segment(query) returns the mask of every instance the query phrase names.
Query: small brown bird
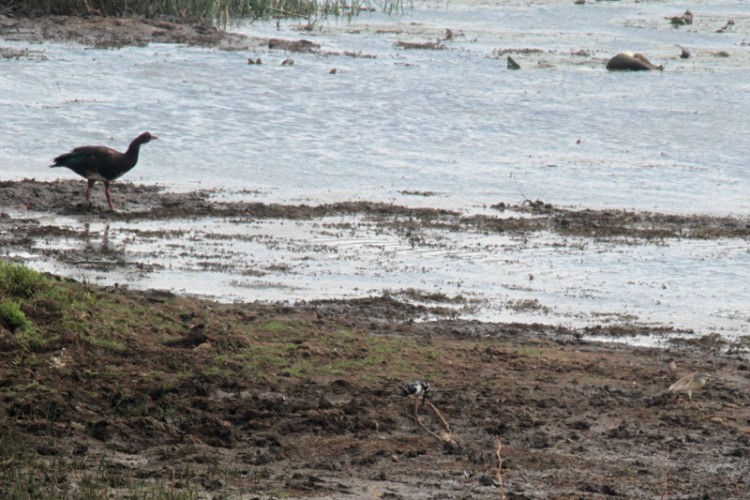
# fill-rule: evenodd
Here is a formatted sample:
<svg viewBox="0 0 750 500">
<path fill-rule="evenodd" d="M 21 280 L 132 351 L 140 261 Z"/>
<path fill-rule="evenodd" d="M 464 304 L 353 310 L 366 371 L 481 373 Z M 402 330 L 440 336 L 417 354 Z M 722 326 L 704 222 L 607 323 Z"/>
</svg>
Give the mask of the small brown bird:
<svg viewBox="0 0 750 500">
<path fill-rule="evenodd" d="M 690 400 L 692 401 L 692 392 L 701 389 L 705 384 L 710 375 L 703 373 L 694 373 L 689 375 L 682 377 L 669 387 L 669 392 L 687 392 Z"/>
<path fill-rule="evenodd" d="M 158 138 L 148 132 L 144 132 L 132 141 L 125 153 L 121 153 L 111 148 L 104 146 L 86 146 L 78 147 L 69 152 L 56 157 L 50 167 L 66 167 L 88 180 L 88 184 L 85 194 L 85 201 L 90 204 L 91 191 L 96 181 L 100 181 L 104 183 L 107 202 L 110 210 L 114 211 L 114 206 L 111 197 L 110 182 L 120 177 L 133 168 L 137 164 L 140 146 Z"/>
</svg>

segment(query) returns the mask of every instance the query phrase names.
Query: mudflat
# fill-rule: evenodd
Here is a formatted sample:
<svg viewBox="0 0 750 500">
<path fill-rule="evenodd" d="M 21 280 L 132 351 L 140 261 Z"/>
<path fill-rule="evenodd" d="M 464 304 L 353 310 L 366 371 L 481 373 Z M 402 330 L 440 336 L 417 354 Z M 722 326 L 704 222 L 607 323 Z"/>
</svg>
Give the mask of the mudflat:
<svg viewBox="0 0 750 500">
<path fill-rule="evenodd" d="M 692 498 L 744 498 L 750 486 L 746 472 L 750 447 L 750 365 L 743 339 L 732 345 L 710 338 L 653 348 L 584 341 L 590 331 L 536 324 L 488 323 L 456 319 L 451 310 L 455 298 L 393 296 L 283 304 L 262 302 L 225 304 L 165 292 L 128 290 L 127 286 L 102 287 L 49 276 L 33 290 L 14 298 L 34 328 L 26 330 L 0 322 L 0 419 L 3 497 L 46 494 L 73 497 L 84 495 L 142 496 L 155 493 L 205 498 L 502 498 Z M 133 221 L 222 214 L 284 219 L 319 216 L 330 211 L 404 211 L 404 207 L 362 203 L 319 206 L 294 206 L 216 202 L 207 193 L 164 193 L 159 188 L 120 183 L 113 189 L 127 210 L 113 212 L 77 205 L 83 183 L 20 181 L 0 185 L 0 210 L 15 213 L 0 219 L 4 243 L 20 249 L 38 239 L 68 238 L 71 234 L 22 215 L 25 210 Z M 688 217 L 662 223 L 716 237 L 715 230 L 745 230 L 741 220 Z M 568 230 L 585 217 L 530 203 L 539 215 L 527 223 Z M 445 223 L 454 216 L 452 231 L 475 223 L 448 212 L 415 209 L 410 224 Z M 691 397 L 666 390 L 679 378 L 695 371 L 711 375 L 705 387 Z M 650 215 L 585 211 L 597 222 L 587 226 L 611 233 L 614 221 Z M 419 379 L 431 385 L 424 401 L 401 395 L 404 385 Z M 596 334 L 618 336 L 622 330 L 603 323 Z"/>
</svg>

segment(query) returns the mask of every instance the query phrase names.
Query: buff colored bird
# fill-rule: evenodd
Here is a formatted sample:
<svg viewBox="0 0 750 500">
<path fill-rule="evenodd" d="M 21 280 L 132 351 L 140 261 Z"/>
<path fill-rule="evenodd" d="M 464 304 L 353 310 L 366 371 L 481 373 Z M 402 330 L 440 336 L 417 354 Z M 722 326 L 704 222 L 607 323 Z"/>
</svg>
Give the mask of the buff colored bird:
<svg viewBox="0 0 750 500">
<path fill-rule="evenodd" d="M 709 376 L 707 373 L 694 373 L 689 375 L 682 377 L 669 387 L 669 391 L 677 393 L 682 392 L 687 392 L 690 400 L 692 401 L 692 392 L 703 388 Z"/>
</svg>

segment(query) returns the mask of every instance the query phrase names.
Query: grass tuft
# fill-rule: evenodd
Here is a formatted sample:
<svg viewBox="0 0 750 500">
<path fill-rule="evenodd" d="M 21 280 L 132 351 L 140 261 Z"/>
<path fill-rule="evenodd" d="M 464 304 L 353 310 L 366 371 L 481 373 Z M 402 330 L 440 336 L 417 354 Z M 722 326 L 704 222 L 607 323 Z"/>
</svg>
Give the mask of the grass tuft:
<svg viewBox="0 0 750 500">
<path fill-rule="evenodd" d="M 4 294 L 13 297 L 28 299 L 34 296 L 43 286 L 45 279 L 40 273 L 20 265 L 10 263 L 0 262 L 0 294 Z"/>
<path fill-rule="evenodd" d="M 27 318 L 24 312 L 22 311 L 19 303 L 10 299 L 5 299 L 0 301 L 0 321 L 4 322 L 9 330 L 14 333 L 28 331 L 32 329 L 33 325 Z"/>
</svg>

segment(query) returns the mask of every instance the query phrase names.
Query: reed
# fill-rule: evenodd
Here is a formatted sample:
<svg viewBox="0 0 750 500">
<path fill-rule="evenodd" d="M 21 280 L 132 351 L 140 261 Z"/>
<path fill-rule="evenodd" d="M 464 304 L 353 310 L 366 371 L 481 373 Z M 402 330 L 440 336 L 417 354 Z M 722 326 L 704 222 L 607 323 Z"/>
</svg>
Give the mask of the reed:
<svg viewBox="0 0 750 500">
<path fill-rule="evenodd" d="M 188 20 L 211 20 L 225 26 L 230 19 L 251 18 L 290 17 L 354 16 L 364 11 L 381 10 L 388 13 L 403 11 L 403 4 L 401 0 L 375 0 L 379 4 L 373 5 L 370 0 L 0 0 L 0 13 L 11 12 L 17 15 L 28 16 L 66 15 L 75 16 L 96 15 L 122 17 L 127 16 L 139 16 L 148 18 L 167 17 Z"/>
</svg>

